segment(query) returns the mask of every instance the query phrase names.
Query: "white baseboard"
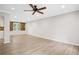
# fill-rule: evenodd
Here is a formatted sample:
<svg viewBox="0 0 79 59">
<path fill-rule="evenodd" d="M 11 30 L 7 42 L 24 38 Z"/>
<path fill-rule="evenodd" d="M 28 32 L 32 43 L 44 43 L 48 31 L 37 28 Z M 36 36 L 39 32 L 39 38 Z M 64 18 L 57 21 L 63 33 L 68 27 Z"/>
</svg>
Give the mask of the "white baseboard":
<svg viewBox="0 0 79 59">
<path fill-rule="evenodd" d="M 72 42 L 64 41 L 63 39 L 63 41 L 53 38 L 52 39 L 50 38 L 37 35 L 27 34 L 29 35 L 36 36 L 37 37 L 46 39 L 51 40 L 58 42 L 69 44 L 77 46 L 79 46 L 79 44 Z"/>
<path fill-rule="evenodd" d="M 63 41 L 65 40 L 61 41 L 57 39 L 51 39 L 49 40 L 53 40 L 57 42 L 60 42 L 73 45 L 78 46 L 79 46 L 79 44 L 73 42 Z"/>
<path fill-rule="evenodd" d="M 4 44 L 10 43 L 10 41 L 4 41 Z"/>
</svg>

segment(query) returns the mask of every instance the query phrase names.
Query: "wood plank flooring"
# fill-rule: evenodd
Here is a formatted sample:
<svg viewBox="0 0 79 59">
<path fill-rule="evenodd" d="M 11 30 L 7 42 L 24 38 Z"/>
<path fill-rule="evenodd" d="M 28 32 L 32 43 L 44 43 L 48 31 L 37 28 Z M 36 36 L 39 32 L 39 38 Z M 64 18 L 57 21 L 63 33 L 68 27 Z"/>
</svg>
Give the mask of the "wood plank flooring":
<svg viewBox="0 0 79 59">
<path fill-rule="evenodd" d="M 19 35 L 15 36 L 11 36 L 11 43 L 5 44 L 1 43 L 0 46 L 0 54 L 3 55 L 78 55 L 79 53 L 79 47 L 78 46 L 74 46 L 69 44 L 66 44 L 58 42 L 53 41 L 46 39 L 36 37 L 28 35 Z"/>
</svg>

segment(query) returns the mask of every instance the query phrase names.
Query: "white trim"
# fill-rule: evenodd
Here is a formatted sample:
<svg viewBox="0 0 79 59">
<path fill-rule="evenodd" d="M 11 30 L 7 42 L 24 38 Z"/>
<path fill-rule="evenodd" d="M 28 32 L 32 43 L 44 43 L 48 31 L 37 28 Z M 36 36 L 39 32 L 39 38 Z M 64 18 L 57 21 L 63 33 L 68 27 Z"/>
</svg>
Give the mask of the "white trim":
<svg viewBox="0 0 79 59">
<path fill-rule="evenodd" d="M 0 14 L 1 12 L 3 16 L 4 15 L 11 14 L 11 12 L 4 10 L 0 10 Z"/>
<path fill-rule="evenodd" d="M 79 46 L 79 44 L 73 42 L 63 41 L 57 39 L 51 38 L 53 39 L 50 38 L 37 35 L 28 34 L 26 35 L 36 36 L 37 37 L 46 39 L 51 40 L 58 42 L 69 44 L 77 46 Z"/>
</svg>

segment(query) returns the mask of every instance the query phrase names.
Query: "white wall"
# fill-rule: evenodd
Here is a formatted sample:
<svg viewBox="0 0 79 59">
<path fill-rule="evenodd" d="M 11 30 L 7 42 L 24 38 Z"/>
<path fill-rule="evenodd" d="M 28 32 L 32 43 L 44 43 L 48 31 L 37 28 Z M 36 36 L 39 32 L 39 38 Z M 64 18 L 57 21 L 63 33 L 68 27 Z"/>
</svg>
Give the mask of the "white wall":
<svg viewBox="0 0 79 59">
<path fill-rule="evenodd" d="M 3 39 L 3 31 L 0 31 L 0 39 Z"/>
<path fill-rule="evenodd" d="M 3 27 L 3 20 L 4 22 L 3 16 L 0 16 L 0 26 Z M 0 39 L 3 39 L 3 31 L 0 31 Z"/>
<path fill-rule="evenodd" d="M 0 16 L 0 26 L 3 26 L 3 19 L 4 21 L 3 17 L 4 16 Z"/>
<path fill-rule="evenodd" d="M 79 45 L 79 11 L 75 11 L 75 12 L 65 14 L 57 16 L 47 18 L 32 22 L 29 22 L 28 25 L 28 34 L 35 36 L 36 36 L 49 39 L 62 42 L 75 44 L 78 45 Z"/>
<path fill-rule="evenodd" d="M 4 43 L 10 43 L 10 30 L 9 32 L 10 28 L 9 30 L 10 24 L 9 26 L 10 22 L 10 18 L 9 15 L 5 15 L 4 18 Z"/>
</svg>

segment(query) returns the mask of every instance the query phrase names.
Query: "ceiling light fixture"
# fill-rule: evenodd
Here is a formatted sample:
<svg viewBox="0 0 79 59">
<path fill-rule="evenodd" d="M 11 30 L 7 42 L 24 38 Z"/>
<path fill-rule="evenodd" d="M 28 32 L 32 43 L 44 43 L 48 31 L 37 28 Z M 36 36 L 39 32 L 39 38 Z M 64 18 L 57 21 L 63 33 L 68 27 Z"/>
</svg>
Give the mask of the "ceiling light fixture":
<svg viewBox="0 0 79 59">
<path fill-rule="evenodd" d="M 65 5 L 62 5 L 61 8 L 65 8 Z"/>
<path fill-rule="evenodd" d="M 15 10 L 15 8 L 11 8 L 11 10 Z"/>
</svg>

